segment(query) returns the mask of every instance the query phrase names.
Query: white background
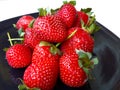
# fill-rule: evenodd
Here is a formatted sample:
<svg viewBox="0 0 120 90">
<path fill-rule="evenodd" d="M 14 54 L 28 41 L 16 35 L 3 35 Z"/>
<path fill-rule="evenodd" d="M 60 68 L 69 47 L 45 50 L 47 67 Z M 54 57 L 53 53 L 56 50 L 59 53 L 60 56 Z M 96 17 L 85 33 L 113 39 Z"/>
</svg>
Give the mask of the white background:
<svg viewBox="0 0 120 90">
<path fill-rule="evenodd" d="M 120 5 L 119 0 L 75 0 L 77 1 L 77 5 L 76 6 L 77 10 L 81 10 L 79 9 L 84 8 L 90 7 L 92 8 L 94 13 L 95 13 L 97 21 L 99 22 L 110 30 L 120 38 L 120 12 L 119 8 L 120 10 Z M 32 13 L 37 12 L 37 9 L 41 7 L 46 8 L 46 7 L 53 8 L 60 7 L 62 5 L 62 1 L 64 0 L 0 0 L 0 22 L 7 19 L 22 15 Z"/>
</svg>

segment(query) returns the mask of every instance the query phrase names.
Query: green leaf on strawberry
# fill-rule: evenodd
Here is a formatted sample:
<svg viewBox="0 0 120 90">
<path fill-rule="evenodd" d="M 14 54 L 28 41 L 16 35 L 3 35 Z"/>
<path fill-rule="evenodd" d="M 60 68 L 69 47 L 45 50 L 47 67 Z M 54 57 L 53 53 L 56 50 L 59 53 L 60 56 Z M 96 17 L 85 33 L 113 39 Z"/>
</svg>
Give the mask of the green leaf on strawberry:
<svg viewBox="0 0 120 90">
<path fill-rule="evenodd" d="M 68 4 L 68 3 L 73 5 L 74 7 L 76 5 L 76 1 L 74 0 L 70 0 L 72 1 L 67 2 L 69 1 L 63 1 L 63 4 Z"/>
<path fill-rule="evenodd" d="M 39 16 L 43 16 L 47 15 L 47 10 L 42 8 L 41 8 L 38 9 L 39 13 Z"/>
<path fill-rule="evenodd" d="M 59 49 L 54 45 L 50 43 L 45 41 L 41 41 L 39 44 L 39 46 L 50 46 L 50 52 L 54 55 L 56 55 L 58 53 L 60 56 L 61 54 L 61 53 Z"/>
<path fill-rule="evenodd" d="M 86 25 L 81 19 L 82 28 L 86 31 L 91 34 L 93 34 L 99 30 L 100 30 L 100 27 L 96 24 L 96 20 L 95 15 L 91 15 L 93 14 L 92 9 L 93 8 L 84 8 L 86 9 L 82 9 L 80 10 L 85 13 L 89 16 L 89 20 Z"/>
<path fill-rule="evenodd" d="M 38 88 L 31 88 L 27 87 L 22 79 L 19 80 L 23 83 L 21 84 L 19 84 L 18 87 L 19 90 L 41 90 Z"/>
<path fill-rule="evenodd" d="M 21 27 L 18 31 L 18 35 L 21 37 L 23 37 L 25 33 Z"/>
<path fill-rule="evenodd" d="M 90 11 L 92 11 L 92 8 L 83 8 L 85 9 L 81 8 L 81 11 L 86 13 L 89 17 L 90 16 L 94 13 Z"/>
<path fill-rule="evenodd" d="M 84 70 L 90 71 L 89 70 L 89 69 L 93 69 L 94 67 L 94 65 L 98 64 L 98 58 L 96 57 L 93 58 L 92 54 L 88 52 L 86 52 L 82 50 L 77 50 L 76 48 L 76 52 L 78 55 L 80 60 L 78 61 L 80 61 L 79 64 L 81 66 L 84 68 L 86 69 Z M 86 73 L 87 73 L 87 72 L 86 71 Z M 87 70 L 87 69 L 88 69 L 88 70 Z"/>
<path fill-rule="evenodd" d="M 29 24 L 28 27 L 31 28 L 33 27 L 33 24 L 35 20 L 34 18 Z"/>
</svg>

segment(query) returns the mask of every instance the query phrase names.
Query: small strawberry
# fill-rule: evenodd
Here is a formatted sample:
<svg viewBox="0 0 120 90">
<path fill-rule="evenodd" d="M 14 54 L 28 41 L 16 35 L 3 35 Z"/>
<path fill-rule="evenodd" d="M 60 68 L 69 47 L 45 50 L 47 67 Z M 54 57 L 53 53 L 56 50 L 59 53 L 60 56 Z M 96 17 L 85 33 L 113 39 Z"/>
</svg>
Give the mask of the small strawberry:
<svg viewBox="0 0 120 90">
<path fill-rule="evenodd" d="M 52 15 L 45 15 L 47 16 L 38 17 L 35 21 L 33 25 L 33 28 L 35 28 L 35 32 L 38 36 L 38 38 L 44 41 L 53 42 L 55 43 L 64 41 L 65 37 L 66 39 L 67 34 L 66 27 L 65 26 L 59 17 Z"/>
<path fill-rule="evenodd" d="M 20 17 L 16 24 L 16 27 L 18 30 L 22 28 L 24 32 L 25 30 L 25 29 L 29 27 L 30 23 L 30 21 L 31 23 L 33 19 L 34 21 L 34 17 L 33 17 L 29 15 L 25 15 L 21 17 Z"/>
<path fill-rule="evenodd" d="M 27 45 L 33 49 L 34 49 L 36 45 L 40 42 L 40 39 L 39 39 L 34 31 L 34 28 L 28 28 L 25 30 L 24 39 L 24 44 Z"/>
<path fill-rule="evenodd" d="M 84 85 L 88 79 L 90 74 L 90 70 L 93 69 L 95 64 L 97 64 L 97 62 L 98 62 L 96 58 L 93 59 L 92 56 L 93 55 L 87 52 L 82 51 L 84 50 L 77 50 L 69 49 L 68 52 L 67 50 L 65 54 L 64 52 L 60 59 L 60 77 L 64 84 L 65 84 L 71 87 L 79 87 Z"/>
<path fill-rule="evenodd" d="M 81 11 L 77 11 L 77 17 L 75 22 L 73 26 L 76 27 L 82 27 L 81 23 L 83 20 L 84 25 L 88 25 L 87 24 L 89 20 L 89 17 L 85 12 Z"/>
<path fill-rule="evenodd" d="M 9 65 L 14 68 L 22 68 L 28 66 L 31 62 L 32 56 L 32 52 L 30 48 L 22 44 L 16 44 L 12 46 L 7 50 L 6 54 L 6 58 Z"/>
<path fill-rule="evenodd" d="M 32 61 L 33 59 L 32 63 L 25 71 L 23 79 L 24 83 L 30 88 L 40 88 L 42 90 L 49 90 L 53 89 L 54 85 L 55 86 L 59 71 L 59 63 L 58 58 L 59 60 L 58 56 L 59 57 L 58 53 L 58 49 L 54 48 L 56 47 L 54 46 L 53 45 L 46 42 L 43 42 L 43 41 L 35 47 L 33 54 L 33 58 Z"/>
<path fill-rule="evenodd" d="M 73 24 L 76 18 L 76 9 L 72 3 L 66 3 L 63 5 L 62 6 L 57 12 L 56 15 L 60 17 L 66 25 L 68 28 L 72 27 Z M 73 2 L 74 2 L 74 1 L 73 0 Z"/>
<path fill-rule="evenodd" d="M 90 35 L 90 34 L 85 31 L 81 28 L 77 27 L 72 27 L 74 28 L 70 28 L 68 31 L 68 35 L 69 35 L 76 30 L 76 33 L 70 38 L 65 41 L 61 44 L 61 49 L 64 53 L 65 52 L 70 49 L 68 48 L 72 48 L 71 47 L 75 49 L 81 49 L 87 52 L 92 52 L 94 47 L 94 40 Z"/>
</svg>

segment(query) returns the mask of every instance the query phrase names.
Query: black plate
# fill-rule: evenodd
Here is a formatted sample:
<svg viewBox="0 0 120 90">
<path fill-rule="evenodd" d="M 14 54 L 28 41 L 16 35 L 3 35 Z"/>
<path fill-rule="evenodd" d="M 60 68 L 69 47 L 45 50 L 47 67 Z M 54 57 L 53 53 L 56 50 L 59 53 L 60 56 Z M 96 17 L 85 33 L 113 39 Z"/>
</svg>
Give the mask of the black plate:
<svg viewBox="0 0 120 90">
<path fill-rule="evenodd" d="M 94 53 L 98 56 L 99 60 L 99 64 L 97 65 L 93 71 L 93 74 L 95 78 L 95 80 L 91 80 L 87 82 L 85 86 L 78 88 L 71 88 L 66 86 L 59 80 L 54 90 L 120 90 L 120 39 L 111 32 L 106 28 L 99 23 L 97 21 L 97 23 L 101 28 L 101 30 L 94 35 L 95 37 L 95 46 Z M 5 57 L 5 53 L 3 50 L 3 48 L 8 47 L 10 46 L 8 41 L 7 34 L 5 33 L 10 32 L 11 36 L 13 37 L 17 37 L 17 31 L 13 28 L 12 24 L 17 22 L 17 21 L 19 17 L 15 17 L 17 18 L 14 18 L 0 22 L 0 90 L 18 90 L 17 86 L 19 82 L 20 81 L 16 78 L 22 77 L 24 70 L 25 69 L 16 69 L 10 68 L 6 61 Z M 32 13 L 34 14 L 29 14 L 35 17 L 39 16 L 38 15 L 38 13 Z"/>
</svg>

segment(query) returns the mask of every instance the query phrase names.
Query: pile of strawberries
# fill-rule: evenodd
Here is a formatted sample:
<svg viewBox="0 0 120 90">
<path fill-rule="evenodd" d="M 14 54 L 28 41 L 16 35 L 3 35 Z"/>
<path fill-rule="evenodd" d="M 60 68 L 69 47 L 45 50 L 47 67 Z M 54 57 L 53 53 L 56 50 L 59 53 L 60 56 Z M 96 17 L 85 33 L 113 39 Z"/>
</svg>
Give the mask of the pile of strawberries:
<svg viewBox="0 0 120 90">
<path fill-rule="evenodd" d="M 91 8 L 83 9 L 79 10 L 81 11 L 76 10 L 75 5 L 74 7 L 75 1 L 66 2 L 66 0 L 63 5 L 59 8 L 55 10 L 52 9 L 48 11 L 48 10 L 41 8 L 39 10 L 39 16 L 36 18 L 32 17 L 34 16 L 26 15 L 22 16 L 17 22 L 15 26 L 18 31 L 20 38 L 15 39 L 11 39 L 9 33 L 8 34 L 9 40 L 12 46 L 6 51 L 6 58 L 9 65 L 13 68 L 25 68 L 26 66 L 26 69 L 23 76 L 23 80 L 22 80 L 24 85 L 19 85 L 19 89 L 22 90 L 22 89 L 27 90 L 52 90 L 54 87 L 58 78 L 60 77 L 61 81 L 65 84 L 71 87 L 78 87 L 82 86 L 86 83 L 89 78 L 90 72 L 94 67 L 95 64 L 97 64 L 97 58 L 92 56 L 93 54 L 94 44 L 93 33 L 99 30 L 98 26 L 95 23 L 95 17 L 94 15 L 92 16 Z M 21 43 L 17 44 L 12 44 L 13 40 L 21 40 Z"/>
</svg>

